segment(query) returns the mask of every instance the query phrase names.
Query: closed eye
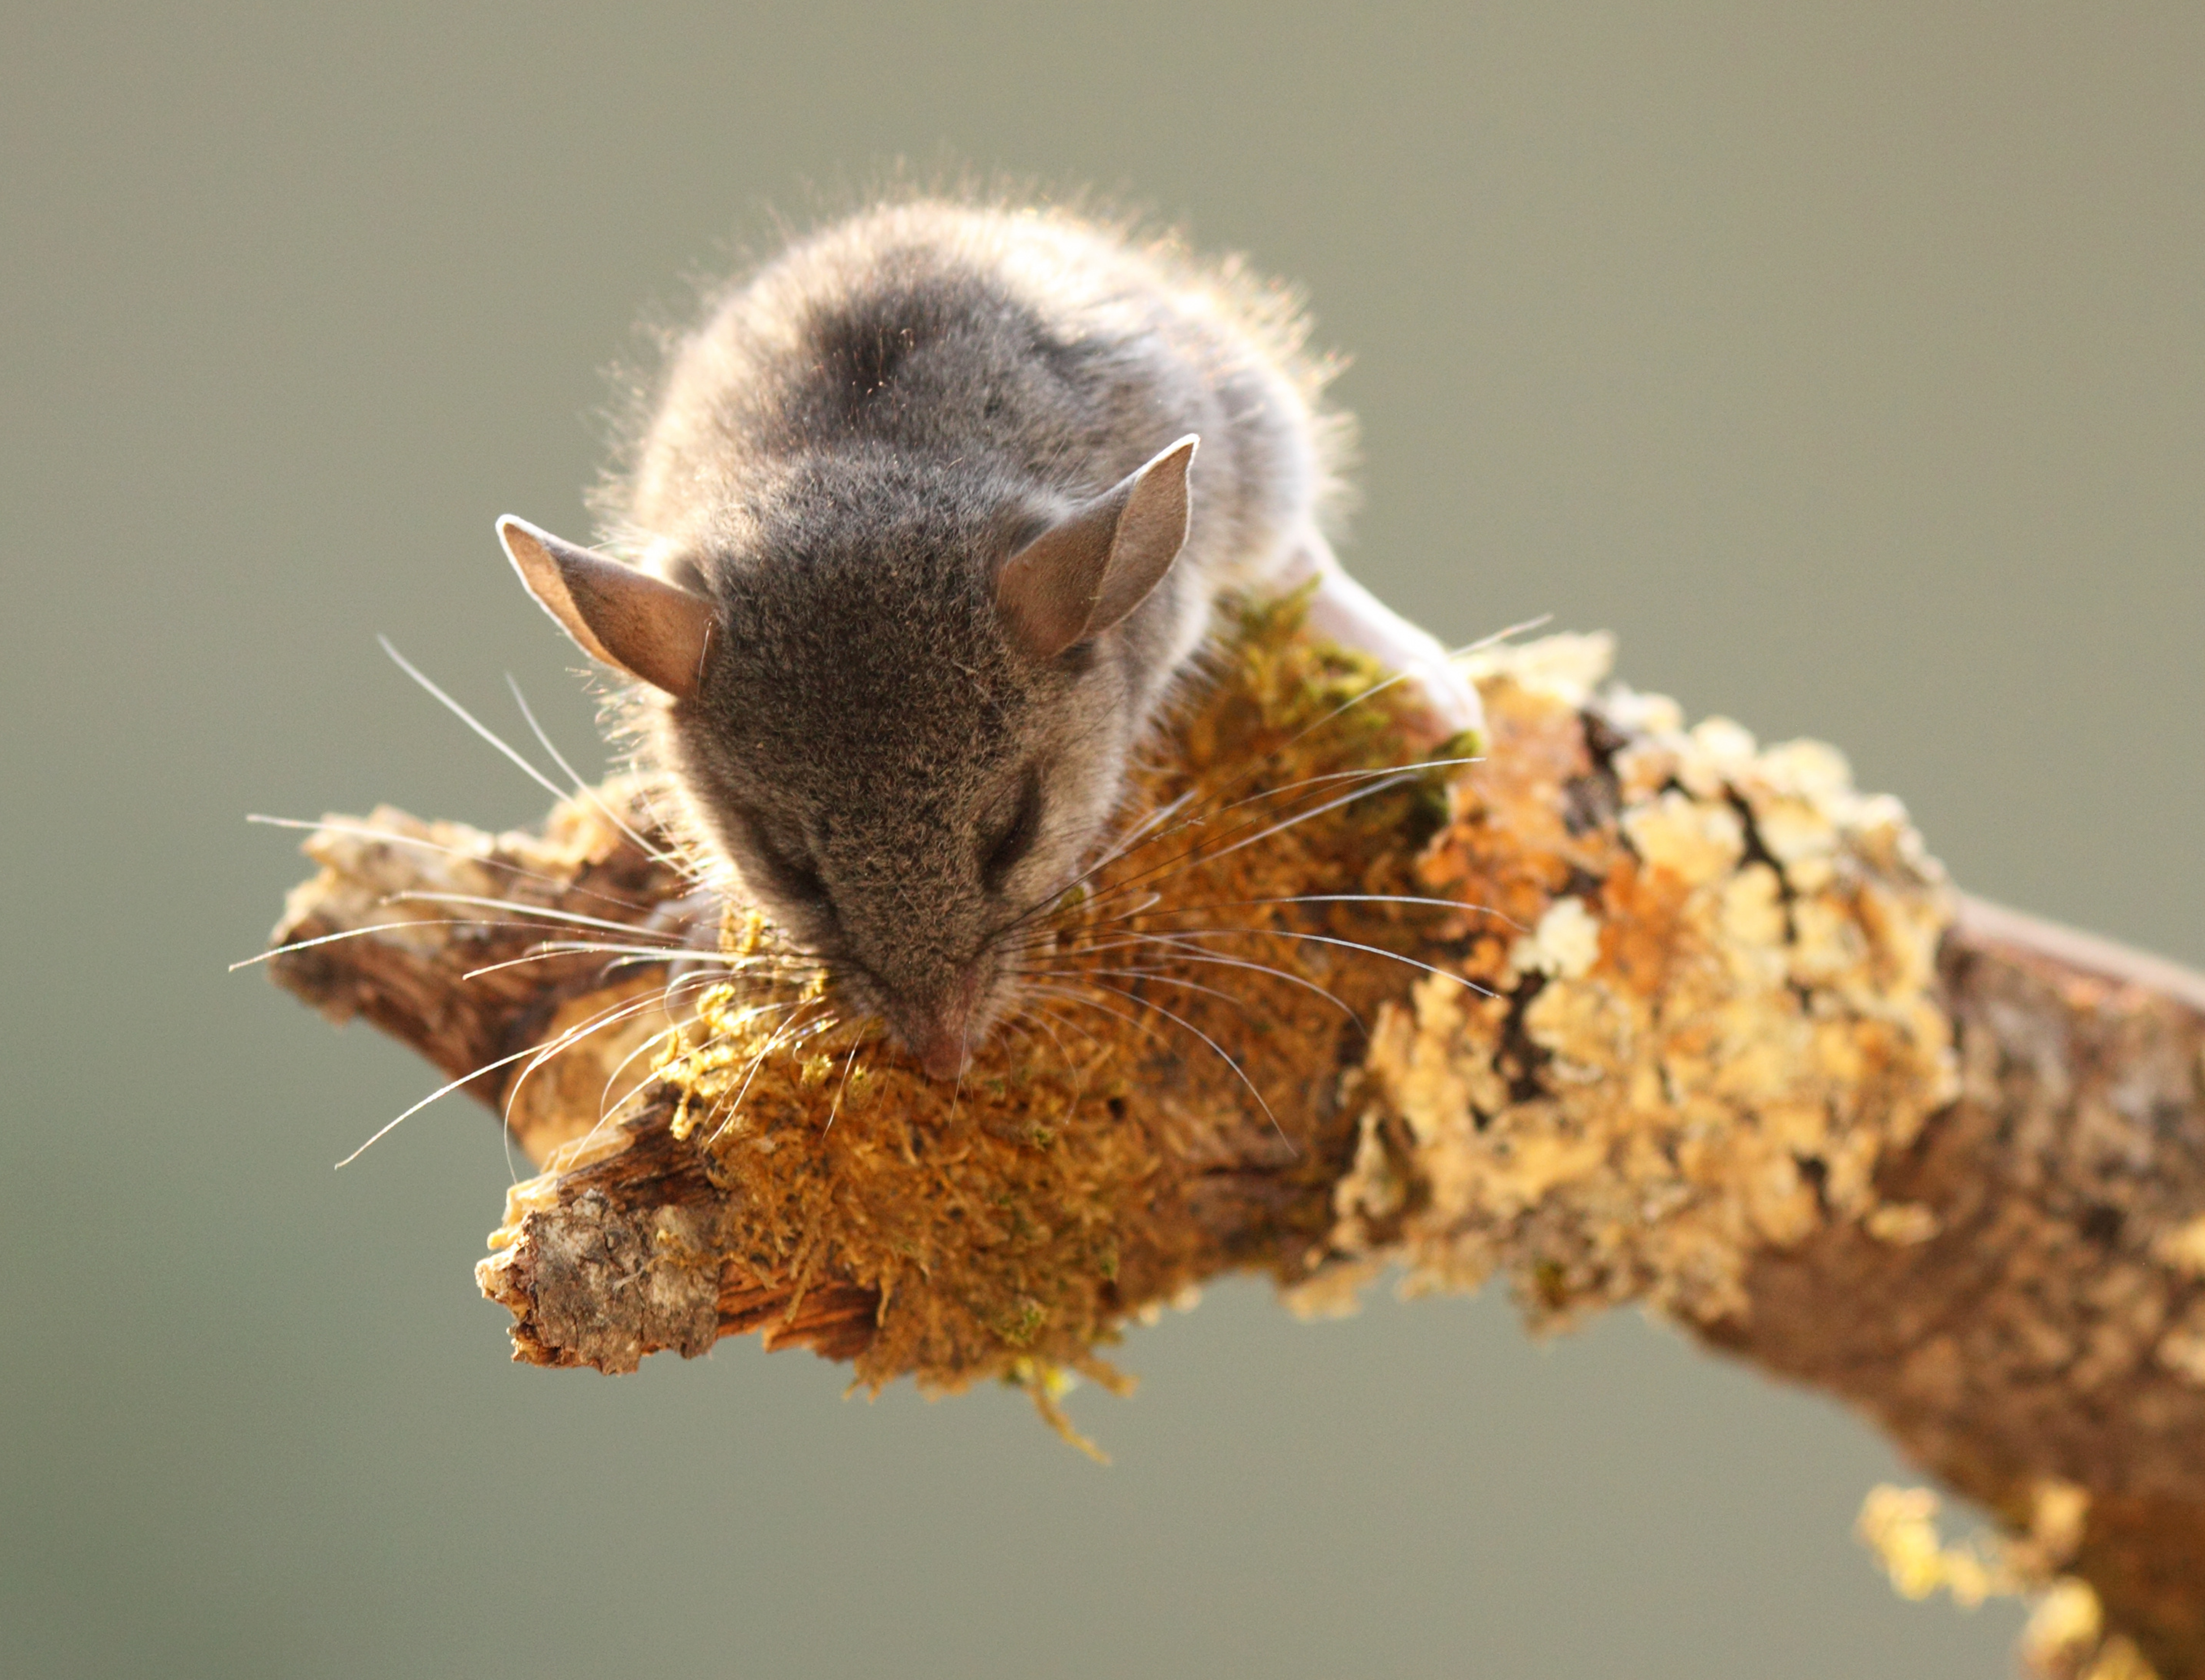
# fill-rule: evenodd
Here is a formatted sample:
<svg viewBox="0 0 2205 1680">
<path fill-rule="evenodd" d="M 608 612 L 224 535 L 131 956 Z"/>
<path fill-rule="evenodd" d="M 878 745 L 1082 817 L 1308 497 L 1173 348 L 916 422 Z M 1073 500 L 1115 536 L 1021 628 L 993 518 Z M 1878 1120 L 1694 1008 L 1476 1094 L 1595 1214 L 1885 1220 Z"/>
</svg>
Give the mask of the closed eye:
<svg viewBox="0 0 2205 1680">
<path fill-rule="evenodd" d="M 793 854 L 768 840 L 763 823 L 746 815 L 742 822 L 750 842 L 750 849 L 764 868 L 768 885 L 782 897 L 830 913 L 834 908 L 831 897 L 817 869 L 808 854 Z"/>
<path fill-rule="evenodd" d="M 815 906 L 832 908 L 827 889 L 816 868 L 807 864 L 793 863 L 784 855 L 769 848 L 761 848 L 775 885 L 783 896 Z"/>
<path fill-rule="evenodd" d="M 990 844 L 982 858 L 981 870 L 984 884 L 990 892 L 998 891 L 1012 869 L 1030 852 L 1037 837 L 1041 822 L 1043 796 L 1038 775 L 1028 773 L 1019 804 L 1008 824 Z"/>
</svg>

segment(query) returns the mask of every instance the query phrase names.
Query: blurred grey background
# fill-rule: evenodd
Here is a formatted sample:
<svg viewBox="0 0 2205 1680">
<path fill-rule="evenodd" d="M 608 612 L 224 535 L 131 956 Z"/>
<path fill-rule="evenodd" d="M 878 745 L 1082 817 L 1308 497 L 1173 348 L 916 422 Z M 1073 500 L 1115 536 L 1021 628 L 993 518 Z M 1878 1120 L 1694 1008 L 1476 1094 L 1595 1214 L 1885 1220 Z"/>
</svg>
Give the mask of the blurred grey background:
<svg viewBox="0 0 2205 1680">
<path fill-rule="evenodd" d="M 1864 784 L 1902 794 L 1958 879 L 1981 893 L 2204 962 L 2205 14 L 2193 5 L 1229 6 L 10 6 L 0 57 L 0 476 L 5 517 L 5 1118 L 0 1155 L 0 1668 L 15 1676 L 746 1675 L 1998 1676 L 2020 1612 L 1901 1603 L 1848 1533 L 1863 1490 L 1899 1469 L 1863 1425 L 1627 1316 L 1534 1347 L 1493 1295 L 1304 1327 L 1245 1284 L 1128 1341 L 1139 1396 L 1073 1401 L 1118 1462 L 1102 1471 L 1060 1446 L 1013 1395 L 841 1401 L 840 1368 L 740 1344 L 621 1380 L 515 1368 L 469 1277 L 508 1176 L 490 1121 L 463 1100 L 429 1110 L 341 1175 L 330 1164 L 431 1083 L 427 1068 L 362 1027 L 340 1034 L 227 960 L 253 952 L 303 864 L 245 812 L 362 811 L 379 799 L 495 826 L 531 819 L 538 793 L 413 688 L 375 648 L 377 630 L 502 725 L 511 669 L 576 751 L 591 738 L 567 652 L 496 555 L 490 521 L 508 508 L 579 534 L 609 363 L 816 184 L 945 157 L 1120 191 L 1308 286 L 1365 429 L 1367 502 L 1348 561 L 1385 597 L 1457 639 L 1538 613 L 1621 632 L 1627 676 L 1776 737 L 1811 731 L 1847 749 Z"/>
</svg>

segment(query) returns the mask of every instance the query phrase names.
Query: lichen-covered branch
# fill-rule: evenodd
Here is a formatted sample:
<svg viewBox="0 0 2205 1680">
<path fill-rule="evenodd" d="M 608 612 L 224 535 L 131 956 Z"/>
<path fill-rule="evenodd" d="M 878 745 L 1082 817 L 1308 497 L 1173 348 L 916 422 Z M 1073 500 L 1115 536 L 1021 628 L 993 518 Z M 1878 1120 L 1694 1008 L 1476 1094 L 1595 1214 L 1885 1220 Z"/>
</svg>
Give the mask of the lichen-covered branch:
<svg viewBox="0 0 2205 1680">
<path fill-rule="evenodd" d="M 1252 617 L 1234 661 L 1144 780 L 1140 809 L 1164 813 L 1092 882 L 1031 929 L 1027 1005 L 955 1089 L 929 1082 L 750 918 L 728 917 L 716 953 L 657 957 L 684 882 L 651 853 L 648 802 L 632 784 L 562 807 L 543 836 L 489 837 L 384 812 L 309 842 L 324 874 L 294 894 L 279 941 L 405 923 L 278 957 L 277 977 L 333 1014 L 366 1013 L 456 1077 L 515 1057 L 475 1083 L 546 1171 L 513 1190 L 480 1281 L 514 1312 L 517 1357 L 612 1371 L 746 1331 L 851 1362 L 864 1381 L 1019 1380 L 1051 1410 L 1056 1372 L 1091 1371 L 1126 1322 L 1221 1269 L 1266 1269 L 1303 1310 L 1335 1308 L 1388 1267 L 1416 1290 L 1471 1287 L 1497 1271 L 1542 1326 L 1629 1299 L 1654 1304 L 1711 1345 L 1848 1399 L 1931 1473 L 2001 1515 L 2021 1576 L 2088 1583 L 2101 1618 L 2059 1660 L 2079 1674 L 2125 1635 L 2166 1680 L 2205 1671 L 2205 981 L 1953 894 L 1893 801 L 1855 794 L 1835 753 L 1805 743 L 1765 751 L 1721 721 L 1687 731 L 1669 702 L 1605 686 L 1605 641 L 1564 637 L 1484 656 L 1477 669 L 1495 736 L 1482 763 L 1438 763 L 1392 691 L 1350 705 L 1370 675 L 1274 613 Z"/>
</svg>

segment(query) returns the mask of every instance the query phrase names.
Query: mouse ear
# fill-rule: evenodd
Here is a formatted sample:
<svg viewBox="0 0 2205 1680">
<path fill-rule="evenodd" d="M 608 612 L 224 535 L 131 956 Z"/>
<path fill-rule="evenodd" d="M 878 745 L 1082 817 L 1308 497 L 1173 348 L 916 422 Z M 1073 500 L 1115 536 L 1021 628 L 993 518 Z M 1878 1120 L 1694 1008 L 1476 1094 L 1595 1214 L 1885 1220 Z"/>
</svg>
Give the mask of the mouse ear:
<svg viewBox="0 0 2205 1680">
<path fill-rule="evenodd" d="M 515 516 L 505 515 L 496 524 L 500 541 L 528 591 L 586 653 L 681 700 L 696 692 L 713 620 L 712 606 L 705 598 L 565 541 Z"/>
<path fill-rule="evenodd" d="M 1185 543 L 1188 527 L 1188 472 L 1199 438 L 1192 434 L 1174 442 L 1123 480 L 1035 538 L 1005 561 L 997 579 L 997 608 L 1018 644 L 1037 657 L 1049 657 L 1114 626 L 1134 609 L 1162 578 Z"/>
</svg>

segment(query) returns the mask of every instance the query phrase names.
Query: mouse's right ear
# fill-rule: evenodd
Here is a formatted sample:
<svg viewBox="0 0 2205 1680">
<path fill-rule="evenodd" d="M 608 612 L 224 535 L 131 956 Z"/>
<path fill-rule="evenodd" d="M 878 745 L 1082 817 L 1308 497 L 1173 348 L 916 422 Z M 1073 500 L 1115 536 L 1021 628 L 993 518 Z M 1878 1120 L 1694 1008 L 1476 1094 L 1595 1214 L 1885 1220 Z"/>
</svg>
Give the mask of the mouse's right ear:
<svg viewBox="0 0 2205 1680">
<path fill-rule="evenodd" d="M 528 591 L 585 652 L 678 699 L 691 698 L 698 686 L 713 619 L 711 604 L 703 597 L 579 547 L 509 513 L 497 521 L 498 538 Z"/>
<path fill-rule="evenodd" d="M 1115 485 L 1037 536 L 1004 562 L 997 579 L 997 608 L 1016 643 L 1037 657 L 1049 658 L 1105 632 L 1129 614 L 1163 577 L 1186 540 L 1189 518 L 1188 473 L 1199 439 L 1192 434 L 1172 444 Z"/>
</svg>

